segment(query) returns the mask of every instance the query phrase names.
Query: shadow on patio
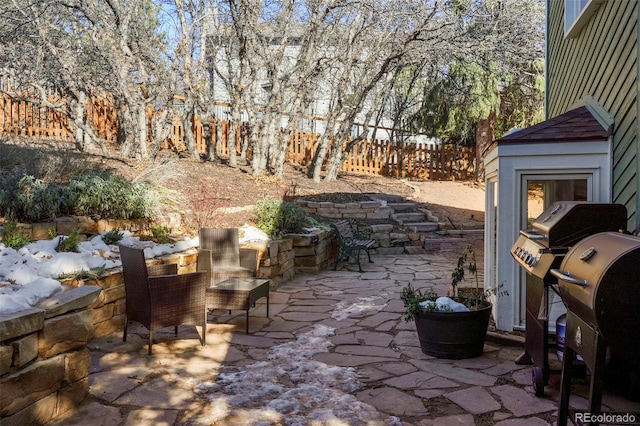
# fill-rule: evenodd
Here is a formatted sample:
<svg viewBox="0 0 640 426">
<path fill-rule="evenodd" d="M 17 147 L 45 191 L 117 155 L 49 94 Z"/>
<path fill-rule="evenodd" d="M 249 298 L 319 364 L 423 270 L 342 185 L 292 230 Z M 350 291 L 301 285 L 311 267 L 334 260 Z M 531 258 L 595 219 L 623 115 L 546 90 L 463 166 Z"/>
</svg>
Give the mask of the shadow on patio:
<svg viewBox="0 0 640 426">
<path fill-rule="evenodd" d="M 513 360 L 524 350 L 520 340 L 501 338 L 497 332 L 488 338 L 482 357 L 464 360 L 443 360 L 430 357 L 421 352 L 414 324 L 404 322 L 400 292 L 408 282 L 417 287 L 433 286 L 440 295 L 448 290 L 454 260 L 434 255 L 401 255 L 397 256 L 373 256 L 374 264 L 363 263 L 365 273 L 358 273 L 356 264 L 348 263 L 339 271 L 326 270 L 314 275 L 297 275 L 271 293 L 270 318 L 266 318 L 265 299 L 261 299 L 250 314 L 250 333 L 246 335 L 244 311 L 210 311 L 206 347 L 201 349 L 195 328 L 184 327 L 176 340 L 170 327 L 158 333 L 152 358 L 146 355 L 146 329 L 133 326 L 127 343 L 122 343 L 122 333 L 91 341 L 91 356 L 90 394 L 73 417 L 59 420 L 58 425 L 158 424 L 249 425 L 307 424 L 322 425 L 437 425 L 461 424 L 546 425 L 556 423 L 559 375 L 552 375 L 544 398 L 535 397 L 532 389 L 530 368 L 516 365 Z M 604 398 L 604 407 L 614 411 L 640 411 L 640 405 L 608 392 Z M 574 396 L 571 404 L 586 407 L 586 398 Z M 577 394 L 586 395 L 589 388 L 578 386 Z"/>
</svg>

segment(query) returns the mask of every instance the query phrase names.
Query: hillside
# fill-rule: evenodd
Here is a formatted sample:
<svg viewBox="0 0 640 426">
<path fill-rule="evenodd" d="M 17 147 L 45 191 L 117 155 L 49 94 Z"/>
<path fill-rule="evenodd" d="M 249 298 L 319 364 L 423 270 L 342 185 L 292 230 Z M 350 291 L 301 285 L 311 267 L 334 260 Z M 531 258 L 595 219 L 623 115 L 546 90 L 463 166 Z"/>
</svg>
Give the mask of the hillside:
<svg viewBox="0 0 640 426">
<path fill-rule="evenodd" d="M 29 173 L 54 181 L 62 181 L 83 170 L 101 169 L 117 172 L 131 179 L 145 179 L 165 187 L 165 193 L 171 201 L 163 206 L 166 212 L 179 210 L 193 222 L 207 220 L 216 227 L 239 226 L 251 222 L 253 217 L 251 206 L 265 197 L 281 198 L 285 195 L 323 201 L 346 202 L 367 199 L 361 194 L 376 193 L 396 195 L 421 203 L 442 221 L 454 223 L 457 227 L 481 227 L 484 215 L 483 189 L 475 183 L 452 182 L 408 181 L 389 177 L 342 174 L 336 181 L 315 183 L 298 166 L 286 164 L 284 176 L 280 177 L 270 176 L 252 177 L 249 165 L 241 165 L 235 169 L 222 162 L 205 162 L 183 157 L 171 152 L 162 152 L 154 163 L 144 164 L 120 159 L 114 152 L 107 155 L 76 152 L 72 143 L 46 140 L 36 141 L 24 138 L 0 139 L 0 165 L 5 170 L 10 167 L 22 167 Z"/>
</svg>

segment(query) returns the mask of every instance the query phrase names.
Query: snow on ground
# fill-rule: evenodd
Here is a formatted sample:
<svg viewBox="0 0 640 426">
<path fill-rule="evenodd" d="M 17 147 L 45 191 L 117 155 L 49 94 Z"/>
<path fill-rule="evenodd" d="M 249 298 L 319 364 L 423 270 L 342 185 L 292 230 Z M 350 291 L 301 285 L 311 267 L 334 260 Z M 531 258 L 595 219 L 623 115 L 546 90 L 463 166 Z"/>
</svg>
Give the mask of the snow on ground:
<svg viewBox="0 0 640 426">
<path fill-rule="evenodd" d="M 98 235 L 90 240 L 79 243 L 78 248 L 79 252 L 57 252 L 58 238 L 35 241 L 17 250 L 7 247 L 0 243 L 0 314 L 8 314 L 18 312 L 34 306 L 41 300 L 61 292 L 63 288 L 58 278 L 61 274 L 72 274 L 84 270 L 103 267 L 107 270 L 121 266 L 117 245 L 106 245 L 102 239 L 102 235 Z M 141 241 L 129 231 L 123 231 L 123 237 L 119 244 L 144 248 L 146 258 L 183 251 L 199 245 L 199 238 L 186 238 L 173 244 L 157 244 L 152 241 Z"/>
<path fill-rule="evenodd" d="M 338 321 L 346 319 L 352 316 L 357 317 L 374 312 L 378 312 L 388 304 L 376 305 L 374 301 L 381 298 L 374 296 L 370 297 L 360 297 L 357 301 L 352 303 L 345 301 L 339 302 L 335 305 L 336 307 L 332 313 L 332 318 Z"/>
<path fill-rule="evenodd" d="M 316 323 L 310 331 L 299 334 L 295 340 L 272 347 L 267 356 L 267 360 L 240 367 L 227 366 L 222 369 L 215 381 L 203 381 L 193 378 L 191 383 L 195 388 L 195 392 L 210 403 L 211 411 L 197 420 L 198 424 L 212 424 L 230 417 L 251 419 L 251 425 L 283 424 L 289 426 L 298 426 L 316 424 L 341 426 L 369 424 L 384 417 L 372 406 L 359 400 L 351 394 L 362 387 L 354 368 L 334 366 L 313 360 L 312 355 L 328 351 L 333 345 L 328 337 L 334 335 L 335 328 Z M 363 310 L 378 310 L 383 307 L 372 304 L 373 298 L 362 298 L 350 303 L 337 303 L 331 317 L 338 321 L 360 315 Z M 390 426 L 403 424 L 395 417 L 387 417 L 384 422 Z"/>
<path fill-rule="evenodd" d="M 223 367 L 215 381 L 200 381 L 194 378 L 195 392 L 210 403 L 211 411 L 197 420 L 198 424 L 213 424 L 231 415 L 251 420 L 252 425 L 283 424 L 289 426 L 300 426 L 313 424 L 334 425 L 363 425 L 383 417 L 372 405 L 361 402 L 352 393 L 362 387 L 354 368 L 334 366 L 313 360 L 312 356 L 317 353 L 328 352 L 333 345 L 328 338 L 336 329 L 317 323 L 310 331 L 298 335 L 296 340 L 271 347 L 266 360 L 239 367 Z M 401 421 L 393 416 L 386 419 L 387 425 L 399 425 Z"/>
<path fill-rule="evenodd" d="M 121 267 L 118 246 L 105 244 L 101 234 L 78 244 L 78 253 L 55 251 L 60 237 L 32 242 L 16 251 L 0 243 L 0 314 L 9 314 L 21 311 L 37 305 L 40 300 L 54 295 L 62 291 L 63 287 L 58 279 L 62 274 L 73 274 L 83 270 L 87 271 L 104 266 L 106 270 Z M 123 237 L 118 244 L 143 248 L 147 259 L 178 252 L 199 246 L 199 238 L 185 238 L 172 244 L 158 244 L 152 241 L 143 241 L 128 231 L 122 231 Z M 254 227 L 245 225 L 240 229 L 244 232 L 240 242 L 269 239 L 265 233 Z"/>
</svg>

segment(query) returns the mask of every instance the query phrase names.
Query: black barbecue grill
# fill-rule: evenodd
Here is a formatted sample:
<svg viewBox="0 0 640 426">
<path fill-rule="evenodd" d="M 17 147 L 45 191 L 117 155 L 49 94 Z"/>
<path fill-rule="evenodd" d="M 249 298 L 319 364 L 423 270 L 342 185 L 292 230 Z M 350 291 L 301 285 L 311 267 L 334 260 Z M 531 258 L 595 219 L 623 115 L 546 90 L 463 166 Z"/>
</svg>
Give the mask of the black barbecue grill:
<svg viewBox="0 0 640 426">
<path fill-rule="evenodd" d="M 543 212 L 532 224 L 532 229 L 521 231 L 519 237 L 511 249 L 511 254 L 519 265 L 527 272 L 526 281 L 526 305 L 525 344 L 526 350 L 515 362 L 522 365 L 533 364 L 532 373 L 533 386 L 536 396 L 542 396 L 550 374 L 548 359 L 549 339 L 548 331 L 549 325 L 549 290 L 556 290 L 557 280 L 549 271 L 559 267 L 565 255 L 572 246 L 587 236 L 602 232 L 626 229 L 627 215 L 626 208 L 622 205 L 585 202 L 571 202 L 566 201 L 555 203 Z"/>
<path fill-rule="evenodd" d="M 559 269 L 552 269 L 551 274 L 558 278 L 559 291 L 567 310 L 567 319 L 565 337 L 565 351 L 562 370 L 560 407 L 558 421 L 562 426 L 567 424 L 573 367 L 570 361 L 578 353 L 591 373 L 588 410 L 592 414 L 599 414 L 601 405 L 607 349 L 626 360 L 637 369 L 640 361 L 640 238 L 620 233 L 605 232 L 593 235 L 582 240 L 567 253 Z"/>
</svg>

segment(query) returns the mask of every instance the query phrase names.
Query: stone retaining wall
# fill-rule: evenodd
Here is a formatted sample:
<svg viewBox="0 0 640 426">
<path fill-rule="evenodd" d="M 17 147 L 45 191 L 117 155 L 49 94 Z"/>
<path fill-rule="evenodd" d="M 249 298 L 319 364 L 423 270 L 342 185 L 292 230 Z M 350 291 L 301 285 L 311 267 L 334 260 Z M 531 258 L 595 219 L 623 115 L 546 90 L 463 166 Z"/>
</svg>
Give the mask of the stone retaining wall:
<svg viewBox="0 0 640 426">
<path fill-rule="evenodd" d="M 66 216 L 57 218 L 49 222 L 27 223 L 19 223 L 18 228 L 24 231 L 29 239 L 34 240 L 51 239 L 50 233 L 52 232 L 56 235 L 70 235 L 74 230 L 78 230 L 80 234 L 93 235 L 98 234 L 115 229 L 126 230 L 136 233 L 141 233 L 150 234 L 151 226 L 154 224 L 164 225 L 170 228 L 177 228 L 181 222 L 180 214 L 170 214 L 153 221 L 145 219 L 123 220 L 94 220 L 89 217 L 83 216 Z"/>
<path fill-rule="evenodd" d="M 334 264 L 338 254 L 338 247 L 337 240 L 333 231 L 323 230 L 316 230 L 306 234 L 288 234 L 286 237 L 292 240 L 293 250 L 295 254 L 294 263 L 296 273 L 317 273 L 328 268 Z"/>
<path fill-rule="evenodd" d="M 123 276 L 120 269 L 113 269 L 108 275 L 95 279 L 77 281 L 69 279 L 62 281 L 65 291 L 40 303 L 37 307 L 9 315 L 0 315 L 0 386 L 2 390 L 0 397 L 0 423 L 4 425 L 43 424 L 73 408 L 87 396 L 90 355 L 86 345 L 94 337 L 103 337 L 123 330 L 125 309 L 125 292 Z M 176 263 L 179 273 L 196 271 L 198 251 L 191 249 L 186 252 L 166 255 L 148 261 L 149 264 Z"/>
<path fill-rule="evenodd" d="M 287 234 L 284 239 L 276 240 L 271 240 L 265 243 L 263 247 L 258 247 L 259 244 L 251 243 L 246 246 L 258 249 L 260 254 L 258 277 L 271 279 L 271 288 L 275 290 L 281 283 L 290 279 L 297 273 L 316 273 L 326 268 L 334 262 L 337 255 L 337 241 L 332 231 L 324 230 L 315 230 L 305 234 Z"/>
<path fill-rule="evenodd" d="M 484 255 L 484 229 L 479 229 L 477 230 L 451 230 L 437 238 L 425 239 L 423 244 L 427 253 L 439 253 L 446 252 L 461 253 L 468 244 L 473 244 L 476 253 L 479 257 Z"/>
<path fill-rule="evenodd" d="M 340 219 L 390 219 L 393 210 L 380 201 L 368 201 L 348 203 L 320 202 L 301 200 L 294 201 L 303 208 L 306 212 L 329 218 Z"/>
<path fill-rule="evenodd" d="M 266 247 L 260 254 L 259 268 L 256 275 L 260 278 L 268 278 L 271 280 L 270 285 L 270 289 L 275 289 L 283 282 L 288 280 L 295 275 L 294 260 L 295 254 L 293 247 L 292 240 L 288 239 L 283 239 L 279 240 L 271 240 L 266 243 Z"/>
<path fill-rule="evenodd" d="M 73 408 L 87 396 L 89 388 L 90 353 L 86 346 L 93 335 L 93 314 L 91 306 L 100 293 L 100 288 L 95 286 L 84 286 L 66 291 L 46 300 L 37 307 L 13 314 L 0 316 L 0 422 L 3 426 L 43 424 Z"/>
</svg>

